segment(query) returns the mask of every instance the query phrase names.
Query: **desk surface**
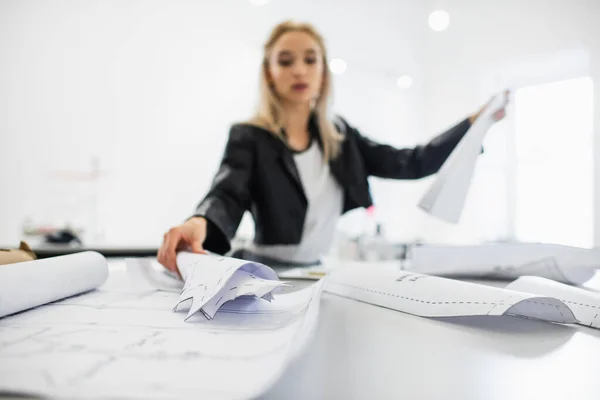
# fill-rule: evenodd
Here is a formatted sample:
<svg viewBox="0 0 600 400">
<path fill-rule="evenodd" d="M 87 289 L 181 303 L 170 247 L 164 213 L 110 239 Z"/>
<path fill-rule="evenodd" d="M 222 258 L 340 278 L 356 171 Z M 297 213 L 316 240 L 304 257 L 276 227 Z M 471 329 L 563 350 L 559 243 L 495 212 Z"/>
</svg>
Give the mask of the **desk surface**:
<svg viewBox="0 0 600 400">
<path fill-rule="evenodd" d="M 600 399 L 600 330 L 577 326 L 565 326 L 511 317 L 486 317 L 439 319 L 422 318 L 324 293 L 322 297 L 318 329 L 306 352 L 291 365 L 280 379 L 263 398 L 268 399 L 501 399 Z M 295 289 L 315 283 L 310 281 L 292 281 Z"/>
<path fill-rule="evenodd" d="M 318 330 L 307 352 L 293 364 L 265 398 L 270 399 L 342 398 L 347 399 L 591 399 L 600 399 L 600 330 L 577 326 L 565 326 L 513 317 L 485 317 L 442 319 L 422 318 L 324 293 L 321 302 L 321 311 Z"/>
</svg>

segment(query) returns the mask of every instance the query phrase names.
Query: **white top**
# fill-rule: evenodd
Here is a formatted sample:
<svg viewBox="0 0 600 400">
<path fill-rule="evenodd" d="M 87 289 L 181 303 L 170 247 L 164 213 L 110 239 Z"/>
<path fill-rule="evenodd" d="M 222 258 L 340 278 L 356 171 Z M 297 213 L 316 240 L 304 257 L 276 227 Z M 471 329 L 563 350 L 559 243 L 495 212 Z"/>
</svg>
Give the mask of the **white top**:
<svg viewBox="0 0 600 400">
<path fill-rule="evenodd" d="M 343 189 L 331 174 L 329 164 L 323 160 L 323 154 L 317 142 L 314 139 L 307 150 L 294 154 L 294 158 L 301 180 L 308 203 L 301 241 L 296 245 L 266 245 L 252 244 L 248 250 L 256 254 L 287 262 L 310 263 L 320 260 L 321 256 L 328 253 L 333 240 L 338 219 L 343 209 Z"/>
</svg>

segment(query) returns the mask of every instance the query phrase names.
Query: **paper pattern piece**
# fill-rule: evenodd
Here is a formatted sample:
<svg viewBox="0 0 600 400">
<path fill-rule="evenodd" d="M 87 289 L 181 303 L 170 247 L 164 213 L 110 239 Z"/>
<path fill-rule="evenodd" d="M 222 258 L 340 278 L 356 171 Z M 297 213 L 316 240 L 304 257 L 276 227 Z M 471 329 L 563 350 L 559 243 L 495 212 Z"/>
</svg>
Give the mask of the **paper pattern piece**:
<svg viewBox="0 0 600 400">
<path fill-rule="evenodd" d="M 420 273 L 445 276 L 468 276 L 481 278 L 504 279 L 512 280 L 525 275 L 539 276 L 565 283 L 581 285 L 594 276 L 596 269 L 600 269 L 600 249 L 586 249 L 560 245 L 528 243 L 497 243 L 472 246 L 430 245 L 423 245 L 415 246 L 411 249 L 410 270 Z"/>
<path fill-rule="evenodd" d="M 86 399 L 92 398 L 157 399 L 171 398 L 234 399 L 256 398 L 265 392 L 281 375 L 291 360 L 301 353 L 313 334 L 317 323 L 321 282 L 298 292 L 278 295 L 272 302 L 244 296 L 224 304 L 211 322 L 196 314 L 186 324 L 180 313 L 173 313 L 172 308 L 179 298 L 177 293 L 156 290 L 141 293 L 128 288 L 126 271 L 112 269 L 107 283 L 97 290 L 37 308 L 27 312 L 0 319 L 0 391 L 10 391 L 35 396 Z"/>
<path fill-rule="evenodd" d="M 579 324 L 598 329 L 600 329 L 600 298 L 600 294 L 592 292 L 582 288 L 571 286 L 541 277 L 528 276 L 524 276 L 508 284 L 506 288 L 511 290 L 527 292 L 539 295 L 555 297 L 567 304 L 572 311 Z"/>
<path fill-rule="evenodd" d="M 431 215 L 451 223 L 455 224 L 459 221 L 474 172 L 477 159 L 480 154 L 485 135 L 494 122 L 493 115 L 505 106 L 508 99 L 504 93 L 494 97 L 490 104 L 486 107 L 467 132 L 442 166 L 437 174 L 436 178 L 431 186 L 421 199 L 418 206 Z"/>
<path fill-rule="evenodd" d="M 423 317 L 488 316 L 508 315 L 559 323 L 575 323 L 576 319 L 570 309 L 561 301 L 551 297 L 541 297 L 532 294 L 415 273 L 353 266 L 334 269 L 325 279 L 325 291 L 364 302 Z"/>
<path fill-rule="evenodd" d="M 8 315 L 71 296 L 95 289 L 103 284 L 108 276 L 108 267 L 106 259 L 100 253 L 88 251 L 69 255 L 5 265 L 0 268 L 0 318 Z"/>
<path fill-rule="evenodd" d="M 229 257 L 182 252 L 177 255 L 177 265 L 185 283 L 178 302 L 173 310 L 178 310 L 180 305 L 190 304 L 186 320 L 199 311 L 208 319 L 212 319 L 219 308 L 227 302 L 241 296 L 253 296 L 269 301 L 273 299 L 273 293 L 280 291 L 283 286 L 288 286 L 283 282 L 279 281 L 275 272 L 270 268 L 262 264 Z"/>
</svg>

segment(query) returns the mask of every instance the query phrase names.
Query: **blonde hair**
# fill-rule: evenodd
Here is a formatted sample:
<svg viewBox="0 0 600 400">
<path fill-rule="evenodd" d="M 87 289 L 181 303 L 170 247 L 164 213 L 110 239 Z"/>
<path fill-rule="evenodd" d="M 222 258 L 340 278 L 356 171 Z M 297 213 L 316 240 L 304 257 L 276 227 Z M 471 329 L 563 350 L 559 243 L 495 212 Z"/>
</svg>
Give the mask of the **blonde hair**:
<svg viewBox="0 0 600 400">
<path fill-rule="evenodd" d="M 274 89 L 268 82 L 268 60 L 274 45 L 281 36 L 289 32 L 303 32 L 312 36 L 319 46 L 322 54 L 323 66 L 323 77 L 321 93 L 314 103 L 313 108 L 317 118 L 321 140 L 324 160 L 332 160 L 339 154 L 340 144 L 344 136 L 338 132 L 332 122 L 328 119 L 329 113 L 331 89 L 331 76 L 328 66 L 326 50 L 323 38 L 312 25 L 305 23 L 299 23 L 292 21 L 285 21 L 274 28 L 264 46 L 264 55 L 260 75 L 260 97 L 257 111 L 255 115 L 249 122 L 270 131 L 281 140 L 286 141 L 282 131 L 285 120 L 283 109 L 281 103 Z"/>
</svg>

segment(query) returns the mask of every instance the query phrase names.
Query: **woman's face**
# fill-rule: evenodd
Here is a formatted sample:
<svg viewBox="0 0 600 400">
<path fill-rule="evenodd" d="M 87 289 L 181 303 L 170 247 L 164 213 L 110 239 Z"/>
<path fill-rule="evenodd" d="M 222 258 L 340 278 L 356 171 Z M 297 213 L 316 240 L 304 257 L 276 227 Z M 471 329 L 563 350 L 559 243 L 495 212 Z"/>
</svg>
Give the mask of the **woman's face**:
<svg viewBox="0 0 600 400">
<path fill-rule="evenodd" d="M 284 103 L 293 104 L 309 103 L 318 97 L 321 90 L 323 78 L 323 56 L 319 46 L 312 36 L 304 32 L 288 32 L 283 35 L 275 42 L 268 61 L 267 79 Z"/>
</svg>

